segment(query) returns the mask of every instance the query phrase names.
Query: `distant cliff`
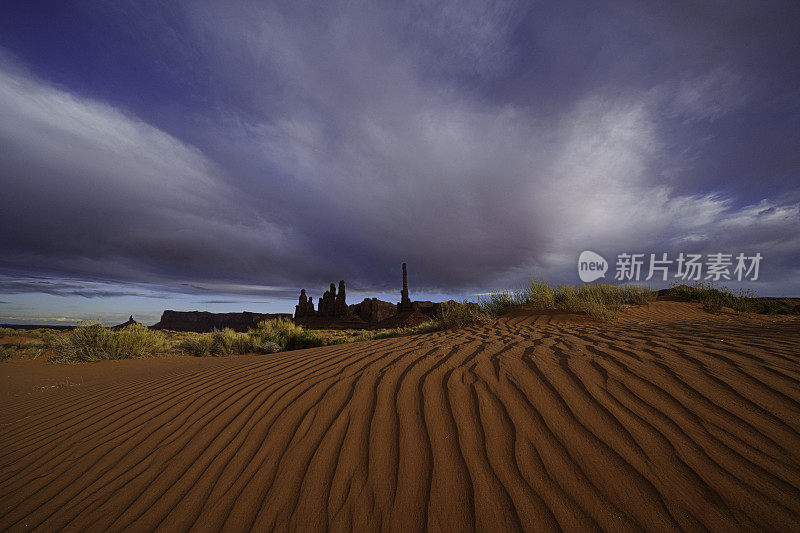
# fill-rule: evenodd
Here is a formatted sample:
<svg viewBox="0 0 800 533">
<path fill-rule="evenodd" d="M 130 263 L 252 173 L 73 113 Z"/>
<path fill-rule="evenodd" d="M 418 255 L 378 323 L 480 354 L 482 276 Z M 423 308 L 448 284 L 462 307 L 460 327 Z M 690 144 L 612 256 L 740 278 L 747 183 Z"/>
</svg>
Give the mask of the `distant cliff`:
<svg viewBox="0 0 800 533">
<path fill-rule="evenodd" d="M 232 313 L 216 313 L 196 311 L 183 312 L 179 311 L 165 310 L 159 322 L 151 327 L 151 329 L 171 330 L 176 331 L 207 332 L 217 329 L 231 328 L 236 331 L 245 331 L 256 326 L 260 321 L 279 318 L 291 320 L 293 315 L 286 313 L 267 314 L 250 312 Z"/>
</svg>

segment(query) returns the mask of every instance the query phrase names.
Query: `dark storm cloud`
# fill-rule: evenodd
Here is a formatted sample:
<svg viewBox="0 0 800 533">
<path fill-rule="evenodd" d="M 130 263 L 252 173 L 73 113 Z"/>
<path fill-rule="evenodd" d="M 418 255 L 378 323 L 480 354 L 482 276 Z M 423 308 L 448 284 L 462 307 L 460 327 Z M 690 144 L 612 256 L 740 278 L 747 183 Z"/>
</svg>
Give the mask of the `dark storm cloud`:
<svg viewBox="0 0 800 533">
<path fill-rule="evenodd" d="M 409 261 L 417 287 L 447 291 L 501 287 L 535 275 L 572 282 L 575 257 L 585 248 L 610 252 L 759 251 L 768 259 L 770 282 L 795 294 L 800 228 L 798 186 L 798 8 L 788 3 L 739 5 L 704 3 L 670 4 L 670 9 L 640 3 L 531 5 L 527 2 L 404 4 L 393 9 L 371 3 L 275 4 L 188 3 L 165 13 L 134 5 L 101 4 L 76 16 L 86 24 L 129 25 L 108 47 L 124 59 L 135 49 L 142 72 L 133 82 L 100 54 L 71 59 L 95 64 L 78 81 L 27 57 L 21 44 L 0 65 L 0 124 L 2 203 L 0 241 L 0 270 L 8 276 L 28 274 L 172 287 L 177 291 L 276 298 L 295 296 L 297 286 L 321 286 L 344 277 L 355 290 L 394 289 L 400 261 Z"/>
<path fill-rule="evenodd" d="M 86 298 L 98 298 L 128 296 L 133 296 L 151 298 L 159 298 L 164 295 L 152 294 L 139 290 L 113 290 L 104 285 L 93 282 L 69 280 L 57 280 L 30 278 L 17 276 L 12 278 L 0 276 L 0 293 L 7 294 L 41 293 L 58 296 L 78 296 Z"/>
</svg>

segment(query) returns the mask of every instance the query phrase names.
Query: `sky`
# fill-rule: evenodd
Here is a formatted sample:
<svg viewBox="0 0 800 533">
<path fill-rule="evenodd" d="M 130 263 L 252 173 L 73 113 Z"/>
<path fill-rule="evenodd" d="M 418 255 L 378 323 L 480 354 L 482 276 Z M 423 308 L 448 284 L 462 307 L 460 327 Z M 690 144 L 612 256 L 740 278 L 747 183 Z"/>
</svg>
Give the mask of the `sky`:
<svg viewBox="0 0 800 533">
<path fill-rule="evenodd" d="M 347 280 L 348 304 L 370 296 L 399 301 L 401 262 L 408 262 L 411 299 L 468 298 L 542 278 L 554 283 L 578 283 L 577 257 L 588 249 L 609 261 L 608 282 L 619 254 L 762 254 L 758 278 L 721 283 L 767 296 L 800 296 L 800 4 L 794 1 L 552 2 L 208 2 L 4 2 L 0 17 L 0 323 L 70 324 L 80 320 L 156 322 L 162 310 L 292 312 L 300 287 L 317 299 L 332 281 Z M 671 279 L 646 282 L 658 289 L 676 280 Z"/>
</svg>

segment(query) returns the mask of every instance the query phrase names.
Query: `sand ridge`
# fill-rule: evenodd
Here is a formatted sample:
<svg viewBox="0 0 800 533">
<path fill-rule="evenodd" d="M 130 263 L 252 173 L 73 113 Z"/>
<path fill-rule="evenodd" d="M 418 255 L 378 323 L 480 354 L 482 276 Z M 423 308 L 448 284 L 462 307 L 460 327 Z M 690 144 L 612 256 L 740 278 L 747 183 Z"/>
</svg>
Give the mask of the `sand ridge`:
<svg viewBox="0 0 800 533">
<path fill-rule="evenodd" d="M 144 530 L 490 530 L 800 530 L 800 326 L 796 318 L 767 319 L 703 313 L 695 303 L 657 302 L 624 312 L 616 321 L 604 324 L 559 314 L 545 315 L 518 310 L 487 326 L 260 356 L 166 362 L 162 372 L 133 372 L 149 360 L 124 361 L 132 370 L 109 379 L 107 365 L 80 365 L 105 375 L 81 386 L 26 394 L 7 394 L 0 422 L 0 529 Z"/>
</svg>

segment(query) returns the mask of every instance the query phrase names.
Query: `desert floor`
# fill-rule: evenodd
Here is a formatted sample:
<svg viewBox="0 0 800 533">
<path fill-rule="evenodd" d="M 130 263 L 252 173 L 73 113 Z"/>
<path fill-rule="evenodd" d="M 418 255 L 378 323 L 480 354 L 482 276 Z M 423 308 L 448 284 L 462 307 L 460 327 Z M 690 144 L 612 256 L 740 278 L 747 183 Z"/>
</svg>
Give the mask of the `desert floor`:
<svg viewBox="0 0 800 533">
<path fill-rule="evenodd" d="M 214 359 L 176 357 L 55 366 L 39 360 L 0 362 L 0 530 L 189 530 L 441 530 L 448 531 L 557 530 L 800 530 L 800 317 L 709 316 L 693 303 L 661 301 L 628 310 L 609 324 L 565 314 L 536 314 L 520 309 L 487 326 L 284 353 Z"/>
</svg>

